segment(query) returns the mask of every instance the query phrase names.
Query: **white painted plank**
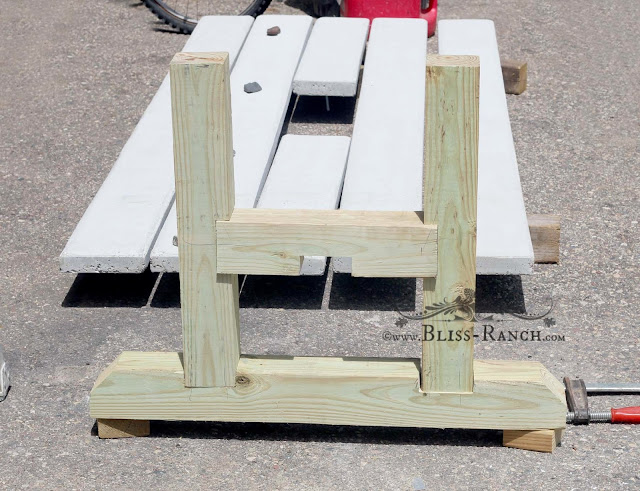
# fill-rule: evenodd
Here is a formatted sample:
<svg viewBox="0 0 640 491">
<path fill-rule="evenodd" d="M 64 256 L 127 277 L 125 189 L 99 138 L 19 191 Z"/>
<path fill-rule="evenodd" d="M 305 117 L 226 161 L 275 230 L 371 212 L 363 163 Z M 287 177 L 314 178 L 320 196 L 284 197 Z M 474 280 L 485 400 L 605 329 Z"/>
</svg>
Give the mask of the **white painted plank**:
<svg viewBox="0 0 640 491">
<path fill-rule="evenodd" d="M 258 208 L 285 209 L 336 209 L 339 204 L 347 158 L 349 152 L 350 138 L 341 136 L 317 136 L 285 135 L 281 141 L 275 158 L 259 200 Z M 301 275 L 324 275 L 326 263 L 326 256 L 310 256 L 304 258 L 301 270 Z"/>
<path fill-rule="evenodd" d="M 277 145 L 290 99 L 293 79 L 312 26 L 312 18 L 308 16 L 300 16 L 271 15 L 257 17 L 231 77 L 232 113 L 234 149 L 235 197 L 235 208 L 251 208 L 255 207 L 261 189 L 267 176 Z M 263 88 L 259 92 L 248 94 L 244 92 L 244 85 L 256 81 Z M 267 36 L 266 31 L 273 26 L 279 26 L 282 32 L 276 36 Z"/>
<path fill-rule="evenodd" d="M 339 202 L 350 141 L 350 137 L 327 136 L 285 135 L 281 141 L 258 202 L 258 208 L 285 209 L 336 209 Z M 151 270 L 159 272 L 175 272 L 179 271 L 178 248 L 173 243 L 173 238 L 176 234 L 175 230 L 168 227 L 164 227 L 151 256 Z M 304 258 L 301 275 L 324 275 L 326 257 L 313 256 Z M 168 218 L 167 223 L 173 218 L 175 225 L 175 206 Z"/>
<path fill-rule="evenodd" d="M 425 78 L 427 46 L 427 22 L 420 19 L 375 19 L 372 24 L 359 99 L 358 103 L 340 208 L 354 210 L 389 211 L 413 211 L 422 209 L 422 175 L 423 171 Z M 349 258 L 333 258 L 333 269 L 338 272 L 351 272 L 351 262 Z"/>
<path fill-rule="evenodd" d="M 9 372 L 8 367 L 4 358 L 4 356 L 1 346 L 0 348 L 0 402 L 4 400 L 6 397 L 10 384 Z"/>
<path fill-rule="evenodd" d="M 60 269 L 66 272 L 142 272 L 148 267 L 150 250 L 174 198 L 173 150 L 169 81 L 167 75 L 119 156 L 115 164 L 77 226 L 60 257 Z M 226 51 L 230 53 L 230 62 L 232 66 L 253 23 L 252 17 L 217 16 L 203 18 L 182 50 L 195 52 L 212 51 Z"/>
<path fill-rule="evenodd" d="M 439 53 L 447 55 L 476 55 L 480 57 L 480 88 L 478 199 L 477 274 L 531 274 L 534 261 L 533 250 L 529 231 L 505 93 L 494 23 L 489 20 L 443 20 L 438 23 Z"/>
<path fill-rule="evenodd" d="M 274 16 L 259 16 L 254 24 L 231 76 L 232 116 L 234 149 L 235 207 L 240 208 L 251 208 L 255 207 L 275 152 L 290 99 L 293 78 L 311 29 L 312 19 L 307 16 Z M 178 271 L 177 251 L 172 238 L 177 235 L 177 223 L 175 209 L 173 205 L 159 235 L 151 255 L 151 271 Z M 245 93 L 244 84 L 258 82 L 263 90 L 250 94 Z M 279 26 L 282 32 L 276 36 L 266 36 L 266 30 L 274 26 Z"/>
<path fill-rule="evenodd" d="M 293 86 L 294 93 L 301 95 L 324 96 L 338 96 L 351 97 L 356 95 L 361 64 L 363 56 L 369 29 L 369 20 L 360 18 L 339 18 L 325 17 L 318 19 L 315 23 L 306 48 L 295 76 Z"/>
<path fill-rule="evenodd" d="M 179 265 L 178 248 L 174 243 L 174 237 L 177 237 L 177 214 L 175 202 L 174 202 L 157 238 L 150 255 L 150 270 L 153 272 L 179 272 Z"/>
</svg>

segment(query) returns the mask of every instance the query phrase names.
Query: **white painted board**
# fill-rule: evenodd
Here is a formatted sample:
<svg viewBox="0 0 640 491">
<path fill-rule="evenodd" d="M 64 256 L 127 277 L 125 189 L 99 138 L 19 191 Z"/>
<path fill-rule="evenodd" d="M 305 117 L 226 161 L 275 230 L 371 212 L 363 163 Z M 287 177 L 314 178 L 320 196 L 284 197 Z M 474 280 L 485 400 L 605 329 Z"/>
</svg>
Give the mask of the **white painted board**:
<svg viewBox="0 0 640 491">
<path fill-rule="evenodd" d="M 336 209 L 339 202 L 350 141 L 349 137 L 329 136 L 284 135 L 280 143 L 258 202 L 258 208 L 285 209 Z M 172 242 L 177 230 L 166 227 L 162 231 L 151 257 L 151 270 L 158 272 L 179 272 L 178 248 Z M 301 275 L 323 275 L 327 258 L 319 256 L 305 257 L 301 270 Z M 175 206 L 167 220 L 175 220 Z"/>
<path fill-rule="evenodd" d="M 150 270 L 153 272 L 179 272 L 179 267 L 178 247 L 174 243 L 174 237 L 177 237 L 177 214 L 175 200 L 172 205 L 151 252 L 150 257 Z"/>
<path fill-rule="evenodd" d="M 338 96 L 351 97 L 356 95 L 361 65 L 369 29 L 369 20 L 360 18 L 323 17 L 316 21 L 294 79 L 293 88 L 294 93 L 301 95 L 322 96 Z"/>
<path fill-rule="evenodd" d="M 346 173 L 340 208 L 352 210 L 391 211 L 413 211 L 422 209 L 422 184 L 424 151 L 424 120 L 425 78 L 427 47 L 427 22 L 421 19 L 388 19 L 378 18 L 372 23 Z M 351 258 L 333 258 L 333 269 L 338 272 L 351 272 Z"/>
<path fill-rule="evenodd" d="M 254 208 L 267 175 L 276 150 L 290 98 L 293 79 L 312 25 L 311 16 L 281 16 L 258 16 L 253 26 L 231 75 L 231 93 L 234 158 L 235 208 Z M 178 271 L 177 251 L 172 238 L 177 235 L 177 221 L 174 203 L 169 213 L 151 253 L 151 271 Z M 256 82 L 262 87 L 261 91 L 249 94 L 244 92 L 244 84 Z M 267 36 L 266 30 L 274 26 L 280 27 L 281 33 L 276 36 Z"/>
<path fill-rule="evenodd" d="M 337 209 L 340 199 L 345 169 L 351 138 L 342 136 L 319 136 L 285 135 L 281 141 L 258 204 L 258 208 L 279 209 L 312 209 L 316 210 Z M 309 256 L 304 258 L 301 269 L 301 275 L 324 275 L 326 263 L 326 256 Z"/>
<path fill-rule="evenodd" d="M 1 346 L 0 348 L 0 401 L 3 401 L 6 397 L 10 384 L 9 372 L 8 367 L 4 358 L 4 356 Z"/>
<path fill-rule="evenodd" d="M 169 80 L 167 76 L 134 130 L 106 179 L 79 222 L 60 257 L 60 269 L 66 272 L 123 272 L 138 273 L 147 269 L 151 248 L 174 198 L 173 147 Z M 230 53 L 230 66 L 234 63 L 253 22 L 251 17 L 214 16 L 202 18 L 183 50 L 194 52 L 218 51 Z"/>
<path fill-rule="evenodd" d="M 443 20 L 438 23 L 439 53 L 446 55 L 476 55 L 480 57 L 480 89 L 478 181 L 477 264 L 477 274 L 531 274 L 534 262 L 533 250 L 528 225 L 505 93 L 494 23 L 490 20 Z"/>
<path fill-rule="evenodd" d="M 235 208 L 254 208 L 264 183 L 277 146 L 290 98 L 293 79 L 312 26 L 312 18 L 308 16 L 269 15 L 257 17 L 231 77 L 232 116 L 234 152 Z M 243 90 L 246 83 L 257 82 L 262 87 L 261 91 L 249 94 Z M 281 31 L 277 36 L 267 36 L 266 30 L 274 26 L 280 27 Z"/>
</svg>

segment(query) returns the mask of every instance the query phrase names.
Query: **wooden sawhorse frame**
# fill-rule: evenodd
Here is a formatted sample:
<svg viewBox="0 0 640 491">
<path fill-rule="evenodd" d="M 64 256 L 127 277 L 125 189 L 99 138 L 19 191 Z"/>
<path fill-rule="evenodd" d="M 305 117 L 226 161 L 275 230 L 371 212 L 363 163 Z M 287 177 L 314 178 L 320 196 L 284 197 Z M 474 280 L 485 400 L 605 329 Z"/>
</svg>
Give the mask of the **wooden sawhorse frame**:
<svg viewBox="0 0 640 491">
<path fill-rule="evenodd" d="M 551 452 L 565 425 L 566 405 L 563 385 L 538 362 L 473 360 L 473 324 L 475 284 L 479 75 L 479 59 L 471 56 L 429 56 L 426 73 L 426 103 L 424 197 L 424 212 L 391 212 L 234 209 L 233 153 L 228 58 L 227 53 L 178 53 L 170 64 L 184 352 L 124 352 L 100 375 L 91 393 L 90 412 L 97 419 L 100 437 L 142 436 L 149 433 L 149 420 L 187 420 L 413 427 L 504 429 L 504 445 Z M 352 257 L 354 276 L 424 278 L 424 306 L 456 298 L 461 306 L 457 316 L 433 317 L 423 329 L 422 359 L 340 358 L 242 355 L 240 350 L 238 274 L 297 275 L 304 255 Z"/>
</svg>

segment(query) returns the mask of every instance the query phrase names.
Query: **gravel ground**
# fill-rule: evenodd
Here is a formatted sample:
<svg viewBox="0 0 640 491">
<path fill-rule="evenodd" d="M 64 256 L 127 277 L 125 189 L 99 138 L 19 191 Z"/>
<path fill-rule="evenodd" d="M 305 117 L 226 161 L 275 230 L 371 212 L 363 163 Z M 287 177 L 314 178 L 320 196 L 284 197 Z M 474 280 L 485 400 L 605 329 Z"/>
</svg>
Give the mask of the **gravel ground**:
<svg viewBox="0 0 640 491">
<path fill-rule="evenodd" d="M 501 448 L 500 432 L 229 424 L 155 423 L 150 438 L 100 441 L 88 413 L 88 394 L 97 374 L 123 350 L 178 350 L 181 344 L 176 276 L 77 276 L 58 273 L 57 257 L 166 73 L 170 57 L 182 47 L 186 38 L 167 29 L 134 0 L 33 0 L 26 2 L 0 0 L 0 112 L 0 338 L 14 378 L 8 398 L 0 404 L 0 488 L 71 488 L 312 489 L 535 488 L 610 488 L 640 486 L 640 431 L 636 426 L 569 427 L 562 446 L 552 455 Z M 479 310 L 487 313 L 539 308 L 550 294 L 555 299 L 554 326 L 539 328 L 565 337 L 565 342 L 478 342 L 478 358 L 533 359 L 543 362 L 556 376 L 580 376 L 590 381 L 640 381 L 640 340 L 635 311 L 640 304 L 638 243 L 640 102 L 637 27 L 640 22 L 640 3 L 636 1 L 442 0 L 440 18 L 494 18 L 503 57 L 527 60 L 530 86 L 523 95 L 508 97 L 527 211 L 562 214 L 561 265 L 537 266 L 533 277 L 479 279 Z M 418 290 L 414 282 L 395 280 L 360 280 L 339 276 L 332 278 L 275 279 L 250 277 L 242 293 L 242 342 L 244 352 L 311 355 L 418 356 L 418 343 L 382 341 L 382 332 L 418 331 L 416 326 L 395 327 L 394 302 L 411 309 Z M 306 99 L 291 111 L 288 132 L 349 134 L 353 103 L 337 102 L 328 116 L 314 100 Z M 632 397 L 592 397 L 593 408 L 640 403 Z M 311 8 L 306 2 L 275 2 L 269 12 L 300 13 Z M 532 328 L 532 322 L 508 321 L 511 329 Z M 437 38 L 428 45 L 435 52 Z"/>
</svg>

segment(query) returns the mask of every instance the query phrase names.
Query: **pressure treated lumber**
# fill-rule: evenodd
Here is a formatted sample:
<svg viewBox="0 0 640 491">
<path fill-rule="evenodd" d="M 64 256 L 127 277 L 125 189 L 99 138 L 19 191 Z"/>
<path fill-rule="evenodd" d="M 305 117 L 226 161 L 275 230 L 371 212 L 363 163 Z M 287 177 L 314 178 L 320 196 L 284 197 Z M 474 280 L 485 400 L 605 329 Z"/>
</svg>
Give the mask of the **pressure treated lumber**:
<svg viewBox="0 0 640 491">
<path fill-rule="evenodd" d="M 299 275 L 302 260 L 302 256 L 344 256 L 353 258 L 353 276 L 382 277 L 417 277 L 432 276 L 437 273 L 437 227 L 423 223 L 421 214 L 413 212 L 371 212 L 340 210 L 294 210 L 236 209 L 228 221 L 221 220 L 217 222 L 217 267 L 219 273 L 290 275 Z"/>
<path fill-rule="evenodd" d="M 65 272 L 104 272 L 141 273 L 148 267 L 151 249 L 174 199 L 174 188 L 171 109 L 169 79 L 167 75 L 121 152 L 107 177 L 76 227 L 60 257 L 60 269 Z M 213 16 L 202 18 L 183 49 L 189 52 L 216 51 L 229 53 L 229 63 L 233 65 L 253 22 L 252 17 Z M 174 221 L 173 235 L 177 234 Z"/>
<path fill-rule="evenodd" d="M 545 429 L 543 430 L 505 430 L 503 433 L 503 446 L 527 450 L 552 453 L 556 447 L 561 442 L 556 440 L 557 430 L 551 429 Z"/>
<path fill-rule="evenodd" d="M 294 75 L 311 29 L 312 18 L 305 16 L 290 16 L 270 15 L 257 18 L 248 36 L 231 76 L 233 127 L 236 207 L 253 209 L 256 205 L 275 153 L 289 102 Z M 176 271 L 178 250 L 172 245 L 177 228 L 174 209 L 170 211 L 151 254 L 151 266 L 153 271 Z M 248 94 L 244 90 L 244 84 L 257 81 L 264 89 L 260 92 Z M 282 32 L 276 36 L 268 36 L 265 31 L 275 25 L 279 26 Z"/>
<path fill-rule="evenodd" d="M 239 330 L 238 282 L 236 275 L 218 274 L 216 263 L 216 219 L 229 219 L 234 207 L 234 183 L 233 148 L 231 124 L 231 99 L 229 83 L 229 58 L 227 53 L 177 53 L 170 66 L 179 253 L 180 259 L 180 283 L 185 373 L 184 384 L 188 387 L 227 386 L 235 384 L 235 373 L 240 353 Z"/>
<path fill-rule="evenodd" d="M 425 134 L 424 209 L 425 222 L 438 224 L 438 258 L 437 277 L 424 279 L 423 295 L 425 312 L 437 304 L 468 299 L 473 301 L 458 319 L 447 313 L 427 319 L 424 324 L 422 348 L 422 370 L 421 387 L 424 392 L 471 392 L 474 387 L 473 360 L 473 322 L 476 279 L 476 243 L 479 97 L 479 58 L 474 56 L 454 56 L 430 55 L 427 60 L 426 77 L 426 111 Z"/>
<path fill-rule="evenodd" d="M 439 53 L 445 55 L 475 55 L 480 57 L 480 97 L 478 201 L 477 274 L 532 274 L 534 257 L 527 221 L 513 137 L 511 129 L 494 24 L 491 20 L 469 20 L 442 20 L 438 22 L 438 37 Z"/>
<path fill-rule="evenodd" d="M 422 209 L 422 188 L 424 129 L 424 105 L 425 89 L 424 74 L 427 50 L 427 22 L 421 19 L 394 19 L 378 18 L 373 21 L 368 44 L 360 93 L 355 117 L 351 144 L 340 208 L 348 210 L 395 211 L 417 211 Z M 351 272 L 350 258 L 333 257 L 333 265 L 335 272 Z"/>
<path fill-rule="evenodd" d="M 533 246 L 535 263 L 559 263 L 559 258 L 560 235 L 561 223 L 561 217 L 557 215 L 531 214 L 527 216 Z"/>
<path fill-rule="evenodd" d="M 419 391 L 419 359 L 270 357 L 266 356 L 242 356 L 239 362 L 237 384 L 233 387 L 201 388 L 184 388 L 180 353 L 124 352 L 103 374 L 91 393 L 90 410 L 92 417 L 127 419 L 310 423 L 314 424 L 413 427 L 497 429 L 540 429 L 565 427 L 566 409 L 563 385 L 547 372 L 541 364 L 535 362 L 475 361 L 476 386 L 473 394 L 428 394 Z"/>
<path fill-rule="evenodd" d="M 296 73 L 293 84 L 293 92 L 300 95 L 323 96 L 334 96 L 351 97 L 356 95 L 361 64 L 369 30 L 369 20 L 363 18 L 323 17 L 315 21 L 313 29 Z"/>
<path fill-rule="evenodd" d="M 146 420 L 120 419 L 97 419 L 98 435 L 101 439 L 110 439 L 134 437 L 140 437 L 149 436 L 150 432 L 150 421 Z"/>
<path fill-rule="evenodd" d="M 342 136 L 288 135 L 282 137 L 275 157 L 259 199 L 258 208 L 275 209 L 297 209 L 332 210 L 337 208 L 339 204 L 344 174 L 351 138 Z M 306 256 L 303 260 L 299 275 L 323 275 L 326 267 L 326 256 Z"/>
<path fill-rule="evenodd" d="M 519 95 L 525 91 L 527 86 L 527 63 L 518 61 L 508 60 L 502 60 L 501 65 L 502 72 L 505 90 L 507 94 Z"/>
</svg>

